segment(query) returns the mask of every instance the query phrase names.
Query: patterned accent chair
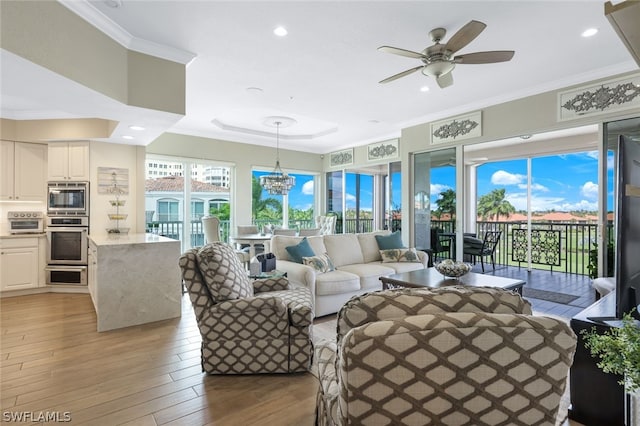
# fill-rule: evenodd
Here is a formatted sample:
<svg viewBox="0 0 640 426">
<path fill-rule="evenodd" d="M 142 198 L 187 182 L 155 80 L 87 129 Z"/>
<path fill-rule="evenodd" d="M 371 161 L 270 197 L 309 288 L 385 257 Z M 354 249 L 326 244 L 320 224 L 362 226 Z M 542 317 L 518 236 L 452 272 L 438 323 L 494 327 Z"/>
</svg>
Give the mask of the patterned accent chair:
<svg viewBox="0 0 640 426">
<path fill-rule="evenodd" d="M 203 371 L 209 374 L 240 374 L 304 372 L 309 370 L 313 353 L 311 330 L 313 315 L 311 294 L 307 288 L 293 285 L 284 277 L 256 280 L 251 282 L 231 246 L 216 241 L 199 249 L 190 249 L 181 256 L 179 262 L 184 282 L 189 294 L 202 338 L 201 353 Z"/>
<path fill-rule="evenodd" d="M 576 347 L 576 337 L 567 324 L 554 318 L 532 315 L 530 304 L 514 292 L 492 288 L 473 288 L 454 286 L 436 289 L 410 288 L 370 293 L 352 298 L 338 313 L 336 342 L 322 342 L 315 347 L 320 385 L 317 401 L 317 423 L 323 425 L 355 425 L 372 424 L 415 425 L 554 425 Z"/>
</svg>

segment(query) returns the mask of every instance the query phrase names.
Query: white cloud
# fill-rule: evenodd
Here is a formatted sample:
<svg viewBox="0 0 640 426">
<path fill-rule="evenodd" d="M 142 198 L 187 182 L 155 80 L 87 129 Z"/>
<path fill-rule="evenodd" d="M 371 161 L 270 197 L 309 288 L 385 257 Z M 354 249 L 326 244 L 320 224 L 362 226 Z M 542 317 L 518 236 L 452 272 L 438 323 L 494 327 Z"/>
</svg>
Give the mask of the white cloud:
<svg viewBox="0 0 640 426">
<path fill-rule="evenodd" d="M 582 195 L 587 198 L 593 200 L 597 200 L 598 192 L 598 184 L 590 181 L 588 181 L 582 186 L 581 191 Z"/>
<path fill-rule="evenodd" d="M 549 189 L 543 185 L 535 183 L 531 185 L 532 191 L 547 192 L 549 192 Z M 526 190 L 527 186 L 527 184 L 525 183 L 523 184 L 518 184 L 518 188 L 521 189 Z"/>
<path fill-rule="evenodd" d="M 440 193 L 445 191 L 450 188 L 449 186 L 441 184 L 431 184 L 430 187 L 430 195 L 439 195 Z"/>
<path fill-rule="evenodd" d="M 519 184 L 527 180 L 525 175 L 517 174 L 510 173 L 503 170 L 499 170 L 494 173 L 491 177 L 491 183 L 495 185 L 512 185 Z"/>
<path fill-rule="evenodd" d="M 596 211 L 598 208 L 598 202 L 593 202 L 586 200 L 581 200 L 575 203 L 565 203 L 561 204 L 558 210 L 565 211 L 578 211 L 582 210 L 589 211 Z"/>
<path fill-rule="evenodd" d="M 345 197 L 346 202 L 354 202 L 355 204 L 356 199 L 355 195 L 347 193 Z"/>
<path fill-rule="evenodd" d="M 309 180 L 303 184 L 301 192 L 305 195 L 313 195 L 314 193 L 314 182 L 313 180 Z"/>
</svg>

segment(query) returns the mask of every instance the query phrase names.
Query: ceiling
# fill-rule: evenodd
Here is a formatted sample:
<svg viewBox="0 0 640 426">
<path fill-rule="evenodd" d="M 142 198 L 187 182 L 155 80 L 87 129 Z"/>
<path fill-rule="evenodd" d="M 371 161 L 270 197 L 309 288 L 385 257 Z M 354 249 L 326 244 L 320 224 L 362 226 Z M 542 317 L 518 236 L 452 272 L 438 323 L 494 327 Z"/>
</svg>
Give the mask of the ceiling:
<svg viewBox="0 0 640 426">
<path fill-rule="evenodd" d="M 305 1 L 143 1 L 121 0 L 99 1 L 66 1 L 60 2 L 133 49 L 141 51 L 153 46 L 155 55 L 186 63 L 186 116 L 167 119 L 141 109 L 120 104 L 4 51 L 2 57 L 2 117 L 18 119 L 97 117 L 149 127 L 128 142 L 115 135 L 112 142 L 146 145 L 164 131 L 269 146 L 277 144 L 271 116 L 284 116 L 296 122 L 280 130 L 280 147 L 318 153 L 400 137 L 400 129 L 537 93 L 637 69 L 635 62 L 605 17 L 603 1 Z M 432 43 L 427 34 L 435 27 L 447 28 L 445 40 L 472 19 L 487 23 L 487 28 L 458 54 L 490 50 L 516 50 L 511 62 L 478 65 L 460 64 L 453 70 L 454 85 L 441 90 L 433 79 L 418 72 L 384 85 L 378 81 L 421 64 L 418 60 L 377 51 L 382 44 L 420 52 Z M 600 31 L 592 38 L 582 38 L 581 33 L 592 26 Z M 286 37 L 275 36 L 272 31 L 281 24 L 289 31 Z"/>
</svg>

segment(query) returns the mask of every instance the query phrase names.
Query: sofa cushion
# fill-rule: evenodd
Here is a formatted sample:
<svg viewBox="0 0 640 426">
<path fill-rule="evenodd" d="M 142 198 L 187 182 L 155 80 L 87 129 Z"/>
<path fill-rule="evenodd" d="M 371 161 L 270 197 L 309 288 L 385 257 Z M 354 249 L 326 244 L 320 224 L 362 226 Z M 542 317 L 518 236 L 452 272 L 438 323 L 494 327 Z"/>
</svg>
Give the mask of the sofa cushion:
<svg viewBox="0 0 640 426">
<path fill-rule="evenodd" d="M 403 249 L 398 249 L 380 250 L 380 253 L 383 263 L 400 262 L 420 262 L 415 248 L 401 248 Z"/>
<path fill-rule="evenodd" d="M 391 232 L 387 230 L 381 230 L 367 233 L 363 233 L 357 234 L 361 249 L 363 255 L 364 263 L 379 261 L 381 260 L 380 251 L 377 241 L 375 237 L 378 235 L 389 235 Z"/>
<path fill-rule="evenodd" d="M 361 249 L 358 238 L 355 234 L 333 234 L 324 236 L 324 242 L 327 252 L 337 268 L 343 265 L 356 264 L 364 263 L 363 255 Z"/>
<path fill-rule="evenodd" d="M 335 267 L 331 259 L 326 252 L 324 254 L 316 256 L 302 258 L 303 264 L 310 266 L 315 269 L 319 273 L 324 273 L 329 272 L 335 270 Z"/>
<path fill-rule="evenodd" d="M 405 246 L 403 245 L 400 231 L 396 231 L 389 235 L 376 235 L 375 238 L 378 244 L 379 250 L 383 250 L 404 248 Z"/>
<path fill-rule="evenodd" d="M 361 289 L 360 277 L 347 271 L 335 270 L 322 274 L 318 274 L 316 277 L 316 296 L 339 294 L 347 293 L 357 291 Z"/>
<path fill-rule="evenodd" d="M 223 301 L 250 297 L 254 295 L 254 290 L 246 272 L 239 261 L 233 248 L 224 243 L 216 242 L 204 246 L 198 251 L 196 256 L 199 269 L 212 297 L 216 303 Z"/>
<path fill-rule="evenodd" d="M 291 260 L 297 263 L 303 263 L 302 257 L 311 257 L 316 256 L 309 244 L 305 236 L 298 244 L 286 247 L 286 251 L 287 251 Z"/>
<path fill-rule="evenodd" d="M 382 282 L 378 279 L 382 276 L 387 276 L 395 273 L 394 269 L 380 263 L 370 263 L 364 264 L 351 264 L 340 267 L 340 270 L 354 274 L 360 277 L 360 289 L 371 289 L 382 290 Z"/>
<path fill-rule="evenodd" d="M 421 262 L 404 262 L 382 263 L 381 261 L 376 263 L 388 268 L 391 268 L 395 270 L 395 273 L 399 273 L 408 272 L 421 269 L 424 269 L 424 264 Z"/>
</svg>

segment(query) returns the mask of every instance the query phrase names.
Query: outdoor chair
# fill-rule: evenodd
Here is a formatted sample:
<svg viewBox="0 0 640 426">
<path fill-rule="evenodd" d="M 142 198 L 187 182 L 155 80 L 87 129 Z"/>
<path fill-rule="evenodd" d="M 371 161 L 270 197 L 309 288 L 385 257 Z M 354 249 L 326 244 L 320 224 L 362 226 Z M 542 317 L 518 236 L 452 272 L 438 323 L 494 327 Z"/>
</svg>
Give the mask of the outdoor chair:
<svg viewBox="0 0 640 426">
<path fill-rule="evenodd" d="M 501 236 L 502 231 L 487 231 L 482 240 L 471 236 L 464 236 L 463 254 L 471 256 L 475 265 L 477 256 L 478 258 L 479 256 L 483 273 L 485 272 L 484 263 L 484 258 L 489 256 L 492 264 L 493 270 L 495 270 L 495 252 Z"/>
<path fill-rule="evenodd" d="M 307 372 L 311 365 L 312 353 L 311 328 L 313 317 L 311 293 L 305 286 L 291 284 L 285 276 L 251 281 L 231 247 L 223 242 L 215 242 L 198 249 L 189 249 L 178 259 L 184 283 L 188 291 L 202 339 L 201 348 L 201 362 L 203 371 L 209 374 L 243 374 Z"/>
<path fill-rule="evenodd" d="M 431 245 L 431 249 L 435 260 L 436 259 L 440 258 L 439 254 L 445 253 L 444 258 L 451 258 L 451 251 L 453 242 L 451 237 L 445 236 L 442 235 L 443 231 L 438 228 L 431 228 L 430 231 Z"/>
<path fill-rule="evenodd" d="M 318 367 L 319 386 L 316 415 L 317 425 L 379 424 L 392 425 L 495 425 L 500 424 L 555 425 L 576 347 L 577 338 L 564 320 L 531 314 L 531 305 L 515 292 L 499 289 L 452 286 L 434 289 L 410 288 L 374 292 L 352 298 L 338 312 L 336 341 L 318 343 L 315 351 Z"/>
</svg>

